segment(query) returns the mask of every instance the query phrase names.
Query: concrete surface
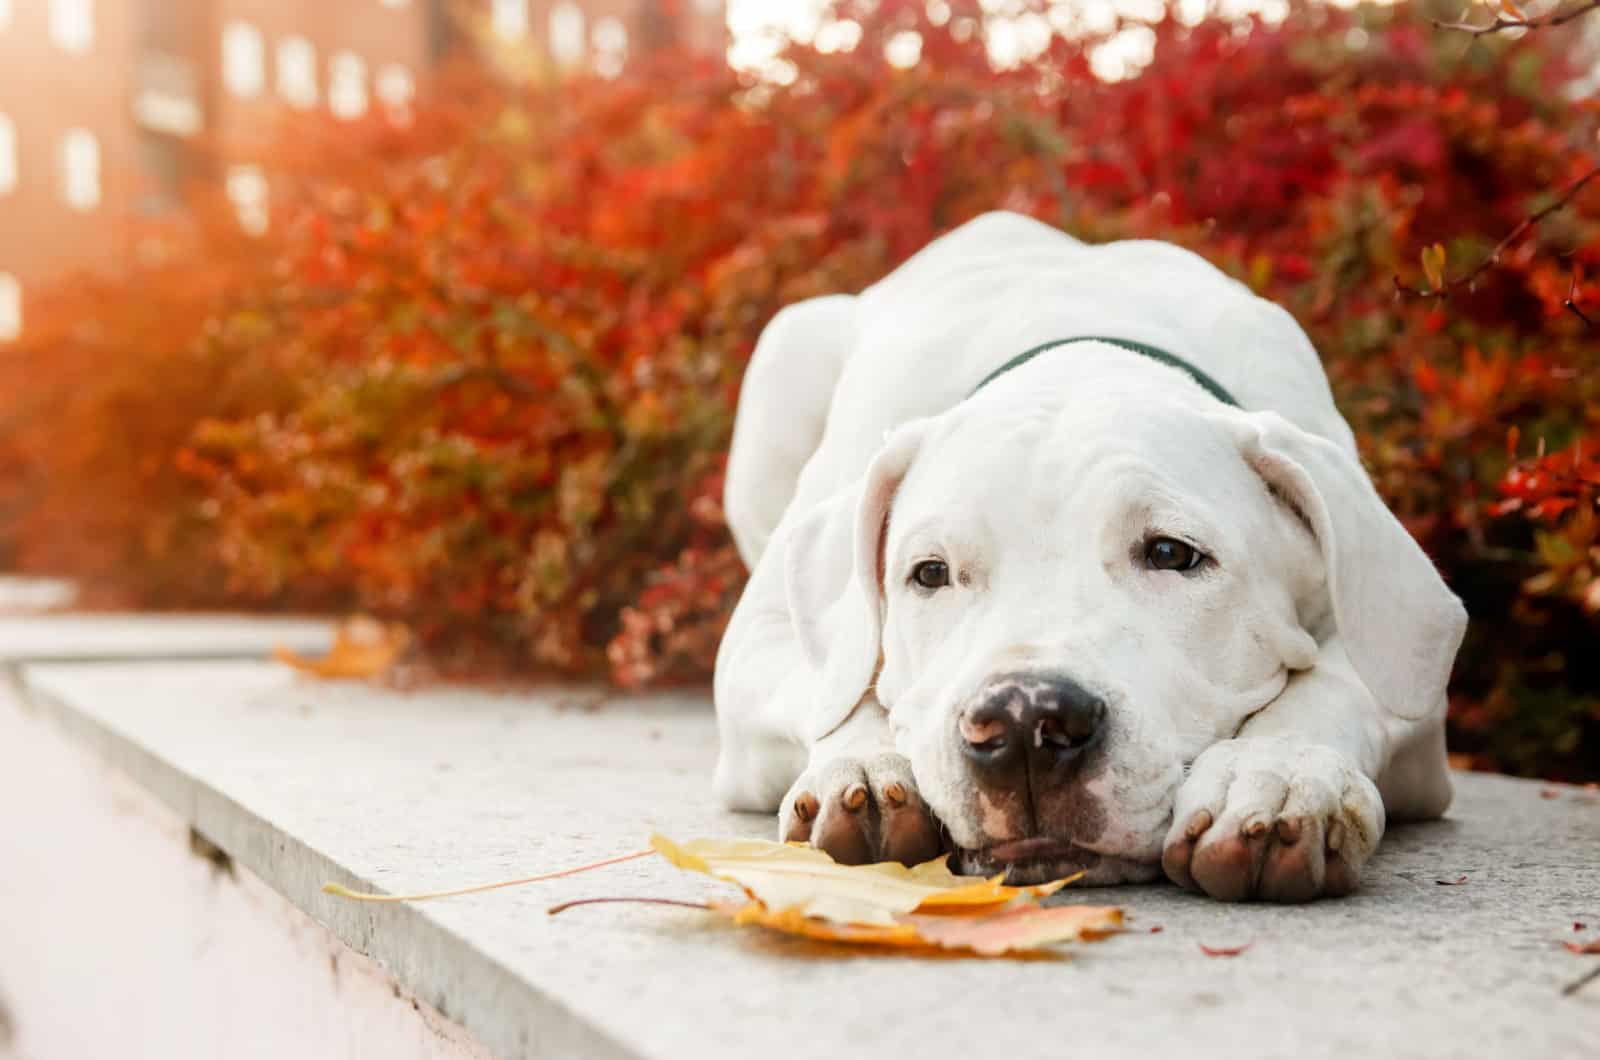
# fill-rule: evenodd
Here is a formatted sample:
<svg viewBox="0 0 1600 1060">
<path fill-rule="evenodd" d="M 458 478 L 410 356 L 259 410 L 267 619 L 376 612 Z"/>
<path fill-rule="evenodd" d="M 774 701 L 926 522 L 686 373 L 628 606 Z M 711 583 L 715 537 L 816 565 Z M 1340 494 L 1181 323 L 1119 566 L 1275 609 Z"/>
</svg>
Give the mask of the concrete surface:
<svg viewBox="0 0 1600 1060">
<path fill-rule="evenodd" d="M 326 619 L 289 617 L 253 617 L 219 614 L 132 615 L 115 613 L 66 613 L 46 615 L 9 614 L 0 606 L 0 663 L 53 660 L 96 661 L 159 658 L 170 660 L 203 659 L 267 658 L 279 644 L 303 653 L 325 652 L 333 638 L 333 623 Z"/>
<path fill-rule="evenodd" d="M 192 835 L 186 820 L 46 718 L 22 712 L 7 685 L 0 686 L 0 1060 L 491 1060 L 492 1054 L 462 1028 L 397 984 L 374 960 L 358 954 L 247 870 Z"/>
<path fill-rule="evenodd" d="M 953 1056 L 1219 1056 L 1592 1057 L 1600 1034 L 1600 983 L 1567 997 L 1560 990 L 1600 959 L 1568 954 L 1561 943 L 1600 933 L 1600 792 L 1485 776 L 1458 775 L 1458 802 L 1446 821 L 1392 829 L 1356 897 L 1304 907 L 1223 906 L 1158 885 L 1087 892 L 1086 900 L 1124 905 L 1134 930 L 1057 962 L 929 960 L 834 951 L 754 932 L 738 933 L 694 910 L 604 905 L 546 917 L 550 903 L 592 895 L 702 898 L 723 888 L 648 859 L 529 887 L 420 905 L 358 906 L 318 892 L 324 879 L 396 892 L 454 886 L 576 865 L 641 847 L 655 828 L 677 837 L 771 834 L 770 820 L 720 811 L 708 791 L 715 735 L 709 706 L 692 694 L 601 701 L 583 692 L 508 695 L 442 690 L 406 695 L 356 685 L 315 683 L 268 663 L 33 665 L 21 670 L 30 710 L 56 719 L 268 884 L 502 1056 L 754 1057 Z M 1237 958 L 1207 958 L 1198 946 L 1253 945 Z"/>
</svg>

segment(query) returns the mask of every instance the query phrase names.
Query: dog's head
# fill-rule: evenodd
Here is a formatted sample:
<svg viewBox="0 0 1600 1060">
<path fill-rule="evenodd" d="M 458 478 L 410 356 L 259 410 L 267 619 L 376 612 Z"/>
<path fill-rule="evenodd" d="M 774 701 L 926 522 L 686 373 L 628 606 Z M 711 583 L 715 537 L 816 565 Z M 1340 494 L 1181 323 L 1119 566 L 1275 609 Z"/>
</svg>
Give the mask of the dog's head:
<svg viewBox="0 0 1600 1060">
<path fill-rule="evenodd" d="M 1195 395 L 1149 394 L 1138 382 L 1151 365 L 1128 382 L 1074 395 L 1069 381 L 1042 396 L 1006 379 L 942 416 L 905 425 L 890 437 L 859 483 L 810 513 L 789 543 L 786 585 L 795 628 L 819 679 L 811 731 L 819 737 L 837 726 L 874 686 L 924 797 L 943 822 L 967 872 L 1009 871 L 1014 880 L 1042 879 L 1084 868 L 1097 883 L 1152 877 L 1186 765 L 1280 695 L 1292 672 L 1314 666 L 1322 643 L 1336 634 L 1376 703 L 1395 715 L 1418 718 L 1438 706 L 1464 625 L 1464 611 L 1346 450 L 1268 413 L 1243 413 Z"/>
</svg>

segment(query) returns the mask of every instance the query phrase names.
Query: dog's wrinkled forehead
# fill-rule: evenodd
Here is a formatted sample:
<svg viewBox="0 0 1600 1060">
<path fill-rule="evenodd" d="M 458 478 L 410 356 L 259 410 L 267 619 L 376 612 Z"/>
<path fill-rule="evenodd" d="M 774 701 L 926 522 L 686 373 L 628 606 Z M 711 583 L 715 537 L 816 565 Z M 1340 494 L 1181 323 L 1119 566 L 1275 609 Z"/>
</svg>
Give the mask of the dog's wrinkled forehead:
<svg viewBox="0 0 1600 1060">
<path fill-rule="evenodd" d="M 962 522 L 975 516 L 1003 534 L 1007 528 L 1036 539 L 1046 527 L 1085 521 L 1111 505 L 1140 504 L 1169 511 L 1182 511 L 1217 535 L 1248 531 L 1250 519 L 1261 518 L 1269 494 L 1240 456 L 1236 444 L 1217 421 L 1180 402 L 1109 400 L 1093 404 L 984 407 L 975 402 L 948 413 L 931 431 L 902 486 L 890 524 L 892 539 L 927 521 Z"/>
</svg>

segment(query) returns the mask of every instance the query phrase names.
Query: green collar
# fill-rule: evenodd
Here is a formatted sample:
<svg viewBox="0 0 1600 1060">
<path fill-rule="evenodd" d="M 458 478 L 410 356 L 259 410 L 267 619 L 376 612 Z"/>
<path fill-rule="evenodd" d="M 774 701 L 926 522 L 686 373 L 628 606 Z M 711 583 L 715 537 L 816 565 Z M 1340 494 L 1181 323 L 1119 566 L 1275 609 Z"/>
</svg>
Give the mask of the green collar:
<svg viewBox="0 0 1600 1060">
<path fill-rule="evenodd" d="M 1067 344 L 1089 341 L 1103 342 L 1131 351 L 1184 372 L 1205 390 L 1224 403 L 1239 408 L 1239 402 L 1219 383 L 1205 372 L 1182 358 L 1156 347 L 1129 340 L 1096 336 L 1080 336 L 1072 338 L 1054 340 L 1035 346 L 1014 357 L 984 378 L 974 389 L 975 393 L 1000 376 L 1026 363 L 1044 352 Z"/>
</svg>

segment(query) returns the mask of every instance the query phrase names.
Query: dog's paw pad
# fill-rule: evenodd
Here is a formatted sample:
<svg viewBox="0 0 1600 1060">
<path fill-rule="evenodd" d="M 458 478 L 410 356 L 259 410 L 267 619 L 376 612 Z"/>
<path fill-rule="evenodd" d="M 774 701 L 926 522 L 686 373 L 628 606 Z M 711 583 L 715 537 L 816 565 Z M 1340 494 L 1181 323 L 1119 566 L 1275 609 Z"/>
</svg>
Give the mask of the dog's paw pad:
<svg viewBox="0 0 1600 1060">
<path fill-rule="evenodd" d="M 843 864 L 863 864 L 884 861 L 913 865 L 935 858 L 942 850 L 939 826 L 922 800 L 905 759 L 892 753 L 863 759 L 851 758 L 835 759 L 809 769 L 794 785 L 780 812 L 780 837 L 787 841 L 808 842 Z"/>
</svg>

